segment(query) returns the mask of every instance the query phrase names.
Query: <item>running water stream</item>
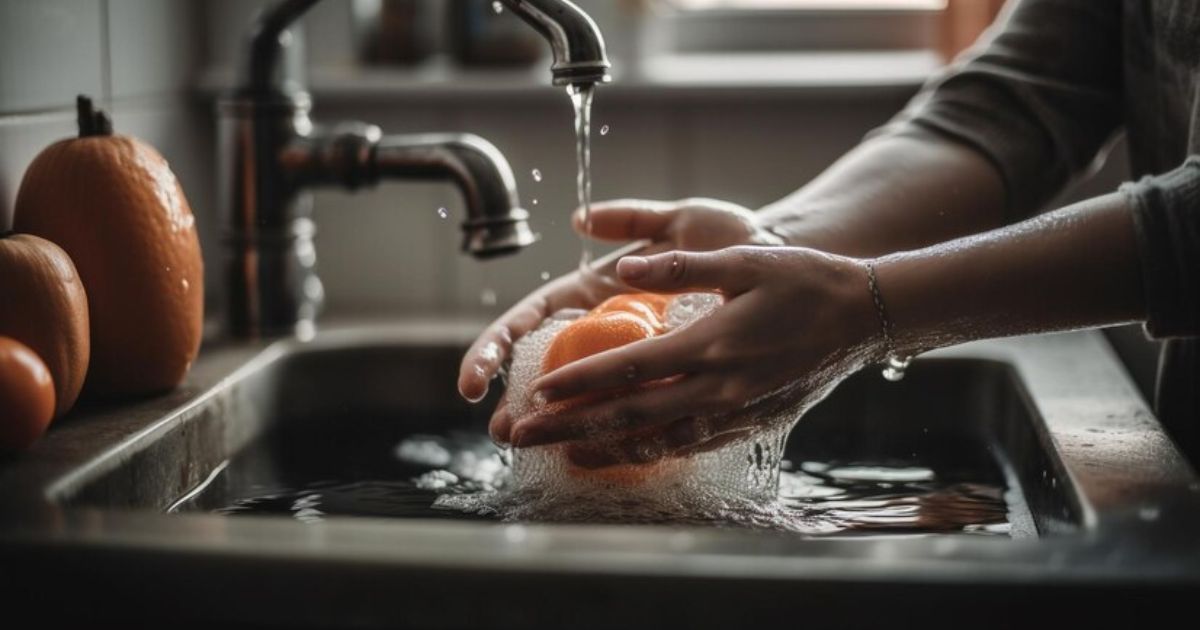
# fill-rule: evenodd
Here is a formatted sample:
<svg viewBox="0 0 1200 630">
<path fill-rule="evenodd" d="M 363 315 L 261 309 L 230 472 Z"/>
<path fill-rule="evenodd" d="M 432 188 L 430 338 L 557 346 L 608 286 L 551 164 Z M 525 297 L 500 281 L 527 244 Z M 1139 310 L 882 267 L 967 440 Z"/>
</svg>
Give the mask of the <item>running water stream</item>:
<svg viewBox="0 0 1200 630">
<path fill-rule="evenodd" d="M 581 237 L 582 249 L 579 268 L 581 273 L 586 277 L 590 278 L 595 274 L 591 264 L 593 259 L 592 241 L 589 236 L 591 228 L 591 196 L 592 192 L 591 173 L 591 112 L 595 88 L 593 84 L 569 85 L 567 92 L 574 107 L 577 163 L 577 185 L 578 205 L 583 211 L 583 222 L 585 229 L 585 235 Z"/>
</svg>

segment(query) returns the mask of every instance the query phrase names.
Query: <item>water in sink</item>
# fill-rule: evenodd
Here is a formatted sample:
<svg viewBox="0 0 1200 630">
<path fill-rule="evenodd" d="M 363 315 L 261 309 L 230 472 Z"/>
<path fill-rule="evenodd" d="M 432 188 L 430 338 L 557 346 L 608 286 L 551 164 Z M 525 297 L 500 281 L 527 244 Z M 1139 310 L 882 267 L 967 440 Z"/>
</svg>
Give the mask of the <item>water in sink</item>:
<svg viewBox="0 0 1200 630">
<path fill-rule="evenodd" d="M 446 436 L 418 435 L 405 438 L 397 444 L 376 443 L 375 447 L 342 450 L 340 456 L 329 458 L 327 444 L 308 444 L 294 440 L 265 440 L 243 452 L 211 480 L 207 487 L 171 508 L 184 511 L 209 510 L 228 515 L 284 515 L 308 523 L 334 517 L 357 516 L 369 517 L 665 523 L 778 529 L 812 535 L 964 533 L 1007 536 L 1010 529 L 1004 486 L 939 476 L 934 470 L 907 462 L 784 462 L 778 501 L 752 510 L 745 506 L 730 506 L 719 520 L 684 520 L 659 517 L 628 504 L 625 510 L 596 513 L 576 501 L 576 509 L 524 519 L 499 503 L 509 471 L 502 452 L 480 433 L 459 432 Z M 266 453 L 269 444 L 290 443 L 294 448 Z"/>
</svg>

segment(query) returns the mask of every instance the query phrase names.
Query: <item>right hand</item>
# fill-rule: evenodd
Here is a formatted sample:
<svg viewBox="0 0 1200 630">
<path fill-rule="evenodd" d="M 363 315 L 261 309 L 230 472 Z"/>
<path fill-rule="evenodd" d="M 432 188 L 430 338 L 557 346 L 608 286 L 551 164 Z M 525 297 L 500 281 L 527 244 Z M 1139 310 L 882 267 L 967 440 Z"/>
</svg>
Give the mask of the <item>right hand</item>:
<svg viewBox="0 0 1200 630">
<path fill-rule="evenodd" d="M 578 209 L 573 216 L 573 228 L 582 235 L 606 242 L 647 241 L 642 247 L 621 254 L 639 253 L 646 255 L 672 250 L 709 251 L 737 245 L 783 245 L 782 239 L 764 228 L 755 212 L 738 205 L 713 199 L 687 199 L 674 202 L 638 200 L 621 200 L 597 203 L 592 206 L 591 226 L 584 226 L 582 212 Z M 610 256 L 595 263 L 601 278 L 584 277 L 577 271 L 559 277 L 525 297 L 484 330 L 466 353 L 461 363 L 458 385 L 461 395 L 469 401 L 478 402 L 487 394 L 489 384 L 509 357 L 516 341 L 539 326 L 545 318 L 560 310 L 569 308 L 590 309 L 611 295 L 632 289 L 618 283 L 601 279 L 616 277 L 613 267 L 618 256 Z M 507 439 L 512 420 L 507 414 L 507 406 L 502 400 L 492 419 L 490 430 L 494 438 Z"/>
</svg>

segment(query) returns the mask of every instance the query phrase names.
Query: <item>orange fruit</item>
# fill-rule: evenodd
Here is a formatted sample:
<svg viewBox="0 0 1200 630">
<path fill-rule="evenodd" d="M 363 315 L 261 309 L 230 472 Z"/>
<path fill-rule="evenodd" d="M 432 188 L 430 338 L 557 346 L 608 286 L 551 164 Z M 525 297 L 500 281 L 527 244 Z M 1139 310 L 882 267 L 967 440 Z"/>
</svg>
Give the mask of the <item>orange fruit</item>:
<svg viewBox="0 0 1200 630">
<path fill-rule="evenodd" d="M 548 373 L 570 363 L 598 353 L 651 337 L 656 334 L 656 329 L 650 322 L 630 312 L 609 312 L 597 314 L 590 314 L 575 321 L 556 335 L 543 359 L 543 373 Z"/>
<path fill-rule="evenodd" d="M 570 363 L 598 353 L 652 337 L 665 331 L 665 312 L 671 296 L 642 293 L 618 295 L 608 299 L 558 333 L 543 358 L 543 374 L 548 373 Z M 572 476 L 591 479 L 624 486 L 638 485 L 672 462 L 664 460 L 648 464 L 624 464 L 595 470 L 569 466 L 568 471 Z M 629 387 L 617 390 L 580 396 L 550 405 L 550 411 L 567 409 L 572 406 L 618 396 L 628 392 Z"/>
<path fill-rule="evenodd" d="M 17 451 L 26 449 L 43 434 L 53 417 L 55 409 L 55 386 L 48 367 L 29 347 L 14 339 L 0 336 L 0 411 L 0 451 Z"/>
<path fill-rule="evenodd" d="M 672 296 L 645 293 L 638 294 L 623 294 L 611 297 L 592 310 L 590 314 L 598 314 L 614 312 L 627 312 L 638 316 L 650 323 L 659 332 L 665 332 L 666 310 Z"/>
</svg>

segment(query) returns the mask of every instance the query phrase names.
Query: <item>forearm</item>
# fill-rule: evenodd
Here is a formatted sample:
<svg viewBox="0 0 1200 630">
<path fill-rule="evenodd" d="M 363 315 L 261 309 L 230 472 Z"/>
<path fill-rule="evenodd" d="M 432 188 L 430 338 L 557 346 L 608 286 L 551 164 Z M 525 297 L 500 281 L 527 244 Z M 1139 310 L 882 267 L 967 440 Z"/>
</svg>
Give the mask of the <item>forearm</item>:
<svg viewBox="0 0 1200 630">
<path fill-rule="evenodd" d="M 1116 193 L 1091 199 L 1009 227 L 915 251 L 886 256 L 874 261 L 879 288 L 899 352 L 908 353 L 983 338 L 1091 327 L 1145 319 L 1145 310 L 1132 215 L 1126 196 Z"/>
<path fill-rule="evenodd" d="M 931 135 L 927 136 L 886 136 L 862 143 L 801 190 L 759 211 L 763 222 L 794 245 L 814 248 L 833 253 L 862 257 L 914 249 L 996 228 L 1004 223 L 1005 190 L 998 171 L 977 151 Z"/>
</svg>

